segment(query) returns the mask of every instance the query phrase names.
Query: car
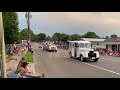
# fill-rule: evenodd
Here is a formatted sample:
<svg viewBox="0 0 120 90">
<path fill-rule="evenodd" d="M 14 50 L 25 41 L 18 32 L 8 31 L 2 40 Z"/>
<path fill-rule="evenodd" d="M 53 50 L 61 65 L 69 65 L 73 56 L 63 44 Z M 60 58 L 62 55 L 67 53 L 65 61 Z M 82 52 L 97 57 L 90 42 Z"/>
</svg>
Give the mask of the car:
<svg viewBox="0 0 120 90">
<path fill-rule="evenodd" d="M 95 50 L 91 48 L 91 42 L 89 41 L 70 41 L 69 44 L 69 54 L 71 58 L 77 58 L 84 62 L 87 60 L 85 59 L 90 59 L 94 61 L 95 62 L 97 62 L 99 58 L 100 58 L 99 53 L 98 51 L 93 51 Z"/>
<path fill-rule="evenodd" d="M 47 51 L 53 51 L 57 52 L 57 46 L 54 44 L 49 44 L 47 47 Z"/>
</svg>

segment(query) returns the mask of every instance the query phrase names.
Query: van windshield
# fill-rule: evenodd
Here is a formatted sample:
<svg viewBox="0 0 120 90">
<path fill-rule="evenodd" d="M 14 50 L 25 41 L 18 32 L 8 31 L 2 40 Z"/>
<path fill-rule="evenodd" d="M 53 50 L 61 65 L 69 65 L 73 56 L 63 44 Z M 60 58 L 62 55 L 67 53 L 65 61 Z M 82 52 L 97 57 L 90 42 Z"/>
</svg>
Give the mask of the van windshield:
<svg viewBox="0 0 120 90">
<path fill-rule="evenodd" d="M 80 48 L 91 48 L 91 44 L 89 43 L 80 43 Z"/>
<path fill-rule="evenodd" d="M 91 48 L 91 44 L 89 43 L 85 43 L 85 48 Z"/>
</svg>

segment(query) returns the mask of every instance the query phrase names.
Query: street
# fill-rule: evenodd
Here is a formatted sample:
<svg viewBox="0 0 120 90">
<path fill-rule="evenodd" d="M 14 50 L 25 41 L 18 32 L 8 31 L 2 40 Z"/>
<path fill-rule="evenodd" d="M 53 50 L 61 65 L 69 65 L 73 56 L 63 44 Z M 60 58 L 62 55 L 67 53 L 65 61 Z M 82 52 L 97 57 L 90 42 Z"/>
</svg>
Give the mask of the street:
<svg viewBox="0 0 120 90">
<path fill-rule="evenodd" d="M 120 57 L 104 56 L 100 56 L 100 60 L 99 58 L 98 62 L 89 61 L 83 62 L 80 61 L 72 58 L 69 58 L 68 50 L 57 49 L 59 50 L 56 52 L 50 52 L 44 51 L 37 47 L 40 45 L 37 43 L 32 43 L 32 47 L 35 51 L 35 65 L 36 75 L 41 75 L 43 72 L 47 77 L 48 78 L 120 78 Z"/>
</svg>

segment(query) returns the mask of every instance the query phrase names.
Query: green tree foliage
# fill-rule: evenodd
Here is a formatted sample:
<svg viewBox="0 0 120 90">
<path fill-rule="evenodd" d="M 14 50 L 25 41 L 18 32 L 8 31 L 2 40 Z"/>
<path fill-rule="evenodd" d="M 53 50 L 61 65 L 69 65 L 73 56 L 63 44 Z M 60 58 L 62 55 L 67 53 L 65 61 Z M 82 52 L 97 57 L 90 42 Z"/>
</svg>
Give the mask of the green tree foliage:
<svg viewBox="0 0 120 90">
<path fill-rule="evenodd" d="M 13 44 L 15 42 L 19 43 L 20 42 L 20 38 L 18 26 L 18 18 L 17 13 L 13 12 L 3 12 L 3 23 L 4 29 L 5 39 L 5 43 L 8 44 Z"/>
<path fill-rule="evenodd" d="M 54 33 L 52 37 L 53 41 L 66 41 L 71 39 L 71 36 L 67 34 L 63 33 L 56 33 L 58 32 Z"/>
<path fill-rule="evenodd" d="M 52 41 L 52 38 L 49 36 L 47 36 L 46 39 L 46 41 Z"/>
<path fill-rule="evenodd" d="M 110 36 L 106 36 L 105 39 L 108 39 L 109 37 Z"/>
<path fill-rule="evenodd" d="M 77 34 L 73 34 L 72 36 L 71 34 L 71 40 L 80 40 L 81 36 Z"/>
<path fill-rule="evenodd" d="M 23 29 L 22 31 L 21 29 L 20 36 L 21 40 L 28 40 L 28 33 L 27 29 Z"/>
<path fill-rule="evenodd" d="M 101 38 L 97 35 L 95 34 L 97 33 L 92 32 L 88 32 L 84 35 L 82 36 L 85 38 Z"/>
<path fill-rule="evenodd" d="M 20 39 L 21 35 L 20 37 L 20 32 L 18 32 L 18 42 L 16 43 L 21 43 L 21 37 Z"/>
<path fill-rule="evenodd" d="M 64 37 L 63 41 L 64 39 L 64 41 L 71 40 L 71 39 L 70 35 L 66 34 Z"/>
<path fill-rule="evenodd" d="M 38 36 L 38 40 L 39 42 L 44 41 L 46 41 L 46 34 L 44 33 L 39 33 Z"/>
<path fill-rule="evenodd" d="M 23 40 L 28 40 L 28 29 L 23 29 L 22 31 L 21 29 L 20 35 L 20 39 Z M 33 41 L 34 41 L 35 34 L 34 34 L 32 30 L 30 30 L 30 40 Z"/>
<path fill-rule="evenodd" d="M 61 41 L 61 33 L 56 33 L 58 32 L 54 33 L 52 37 L 53 41 Z"/>
<path fill-rule="evenodd" d="M 35 35 L 34 41 L 40 42 L 41 40 L 41 42 L 44 41 L 59 41 L 57 42 L 61 41 L 74 40 L 80 40 L 81 37 L 90 38 L 101 38 L 93 32 L 88 32 L 84 35 L 80 35 L 76 34 L 71 35 L 63 33 L 59 33 L 58 32 L 54 33 L 52 37 L 48 36 L 47 37 L 45 33 L 40 33 L 37 35 Z"/>
<path fill-rule="evenodd" d="M 32 41 L 36 42 L 40 42 L 38 40 L 38 35 L 36 33 L 34 36 L 34 40 Z"/>
<path fill-rule="evenodd" d="M 70 35 L 63 33 L 59 35 L 62 37 L 60 37 L 60 41 L 66 41 L 70 39 Z"/>
<path fill-rule="evenodd" d="M 113 38 L 117 38 L 118 36 L 115 34 L 113 34 L 109 37 Z"/>
<path fill-rule="evenodd" d="M 31 29 L 30 32 L 30 37 L 31 41 L 34 41 L 35 34 L 34 33 Z"/>
</svg>

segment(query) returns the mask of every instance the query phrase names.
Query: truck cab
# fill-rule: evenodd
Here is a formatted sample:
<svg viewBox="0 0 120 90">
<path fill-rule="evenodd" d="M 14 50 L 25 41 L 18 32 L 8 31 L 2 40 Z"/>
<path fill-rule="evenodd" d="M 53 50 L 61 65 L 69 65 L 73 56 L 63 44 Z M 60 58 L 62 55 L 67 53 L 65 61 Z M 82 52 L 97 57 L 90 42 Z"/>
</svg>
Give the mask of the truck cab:
<svg viewBox="0 0 120 90">
<path fill-rule="evenodd" d="M 82 62 L 83 60 L 83 62 L 87 60 L 85 59 L 91 59 L 95 62 L 97 62 L 99 58 L 99 52 L 95 51 L 93 51 L 95 50 L 91 48 L 91 42 L 87 41 L 70 41 L 69 44 L 69 54 L 71 58 L 79 58 Z"/>
</svg>

